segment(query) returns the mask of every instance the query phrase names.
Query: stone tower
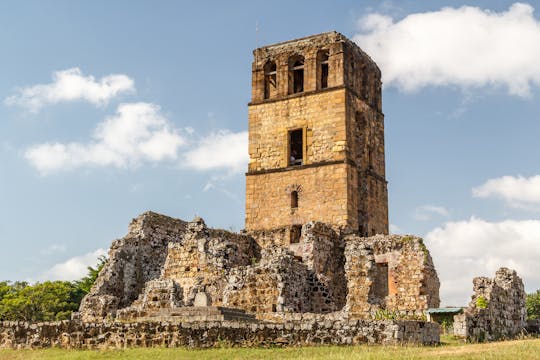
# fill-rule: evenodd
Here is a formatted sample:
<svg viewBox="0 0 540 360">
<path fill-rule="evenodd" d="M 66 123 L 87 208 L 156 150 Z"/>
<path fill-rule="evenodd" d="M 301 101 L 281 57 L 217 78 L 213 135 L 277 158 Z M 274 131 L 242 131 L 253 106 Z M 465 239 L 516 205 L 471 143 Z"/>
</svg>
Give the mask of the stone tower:
<svg viewBox="0 0 540 360">
<path fill-rule="evenodd" d="M 384 123 L 381 100 L 381 73 L 374 61 L 354 43 L 340 33 L 330 32 L 255 49 L 252 67 L 252 99 L 249 105 L 249 167 L 246 176 L 246 229 L 253 231 L 288 227 L 292 229 L 309 221 L 320 221 L 340 230 L 354 230 L 363 235 L 388 234 L 387 182 L 385 178 Z"/>
</svg>

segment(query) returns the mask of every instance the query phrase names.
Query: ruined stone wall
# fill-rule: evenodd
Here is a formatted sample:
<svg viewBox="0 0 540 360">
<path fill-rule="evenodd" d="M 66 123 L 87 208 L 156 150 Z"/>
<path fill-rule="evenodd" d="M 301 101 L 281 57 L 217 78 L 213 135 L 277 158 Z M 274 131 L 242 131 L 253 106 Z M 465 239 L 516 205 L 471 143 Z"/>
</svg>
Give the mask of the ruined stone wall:
<svg viewBox="0 0 540 360">
<path fill-rule="evenodd" d="M 308 284 L 308 272 L 307 267 L 296 260 L 291 252 L 277 246 L 268 248 L 262 251 L 261 261 L 253 266 L 239 267 L 232 270 L 228 279 L 228 283 L 224 293 L 224 304 L 229 307 L 239 308 L 256 313 L 285 312 L 302 312 L 310 310 L 310 296 Z"/>
<path fill-rule="evenodd" d="M 181 241 L 186 228 L 186 222 L 151 212 L 146 212 L 135 219 L 130 223 L 127 234 L 124 238 L 114 241 L 108 253 L 108 260 L 91 290 L 89 294 L 83 298 L 80 308 L 82 319 L 89 322 L 98 321 L 110 314 L 115 314 L 117 309 L 130 305 L 140 294 L 146 282 L 158 278 L 163 268 L 167 254 L 168 243 Z"/>
<path fill-rule="evenodd" d="M 439 343 L 439 324 L 410 321 L 343 321 L 317 321 L 282 324 L 264 323 L 251 323 L 232 321 L 178 324 L 149 322 L 137 323 L 85 323 L 69 321 L 46 323 L 0 322 L 0 349 L 31 349 L 55 347 L 70 349 L 123 349 L 129 347 L 174 347 L 211 348 L 219 346 L 254 347 L 296 346 L 317 345 L 326 344 L 331 345 L 383 344 L 392 345 L 408 343 L 429 345 Z"/>
<path fill-rule="evenodd" d="M 201 218 L 190 223 L 182 242 L 170 245 L 166 261 L 161 278 L 174 280 L 183 289 L 185 305 L 191 305 L 197 292 L 202 291 L 209 295 L 211 304 L 218 306 L 222 303 L 223 290 L 228 272 L 237 267 L 249 265 L 260 258 L 260 250 L 257 244 L 251 237 L 222 230 L 208 229 Z"/>
<path fill-rule="evenodd" d="M 123 320 L 134 320 L 141 317 L 145 317 L 172 312 L 183 306 L 193 306 L 197 294 L 204 293 L 208 305 L 219 306 L 223 305 L 223 295 L 229 273 L 235 268 L 241 266 L 246 266 L 260 259 L 260 249 L 256 242 L 248 235 L 237 234 L 223 230 L 209 229 L 201 218 L 197 218 L 187 224 L 183 237 L 177 242 L 168 243 L 166 259 L 158 279 L 147 282 L 141 290 L 139 298 L 130 305 L 118 311 L 118 316 Z"/>
<path fill-rule="evenodd" d="M 302 262 L 310 272 L 311 279 L 310 286 L 312 294 L 311 297 L 311 312 L 324 313 L 342 309 L 345 304 L 347 290 L 344 265 L 345 265 L 344 248 L 343 242 L 339 235 L 329 226 L 319 222 L 309 222 L 302 227 L 302 235 L 299 243 L 290 246 L 291 251 L 302 258 Z"/>
<path fill-rule="evenodd" d="M 379 309 L 378 303 L 381 302 L 371 296 L 373 283 L 375 279 L 375 264 L 373 250 L 363 242 L 356 239 L 346 239 L 345 246 L 345 273 L 348 290 L 346 300 L 346 305 L 344 311 L 354 318 L 372 318 L 375 311 Z"/>
<path fill-rule="evenodd" d="M 251 231 L 278 228 L 295 224 L 302 224 L 312 221 L 318 221 L 334 225 L 338 227 L 355 226 L 356 214 L 348 209 L 347 204 L 348 200 L 347 181 L 351 169 L 350 165 L 342 163 L 330 165 L 299 169 L 292 171 L 277 172 L 246 176 L 246 230 Z M 294 190 L 298 192 L 298 208 L 291 208 L 291 194 Z"/>
<path fill-rule="evenodd" d="M 462 336 L 472 341 L 487 341 L 512 338 L 521 333 L 526 325 L 526 295 L 522 281 L 515 271 L 507 268 L 500 268 L 496 273 L 494 278 L 478 277 L 473 279 L 473 295 L 470 303 L 463 313 L 454 317 L 454 335 Z"/>
<path fill-rule="evenodd" d="M 361 238 L 354 235 L 345 238 L 345 256 L 346 260 L 345 269 L 349 291 L 347 299 L 347 309 L 353 316 L 366 317 L 378 310 L 382 309 L 399 314 L 421 316 L 427 308 L 440 306 L 439 291 L 440 283 L 430 255 L 421 238 L 410 236 L 388 235 L 379 235 L 368 238 Z M 380 292 L 381 285 L 386 289 L 386 296 L 382 296 Z M 383 271 L 387 271 L 386 276 L 378 276 L 377 271 Z M 376 280 L 388 282 L 385 284 L 377 284 Z M 378 269 L 377 264 L 386 265 Z"/>
</svg>

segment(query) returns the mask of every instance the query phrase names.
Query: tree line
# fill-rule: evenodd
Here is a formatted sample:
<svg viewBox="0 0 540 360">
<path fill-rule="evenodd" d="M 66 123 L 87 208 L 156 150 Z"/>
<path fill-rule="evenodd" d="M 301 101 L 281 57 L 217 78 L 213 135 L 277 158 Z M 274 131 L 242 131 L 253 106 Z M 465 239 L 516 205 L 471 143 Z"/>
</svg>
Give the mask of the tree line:
<svg viewBox="0 0 540 360">
<path fill-rule="evenodd" d="M 106 258 L 102 256 L 95 267 L 91 266 L 87 267 L 87 275 L 81 279 L 76 281 L 52 281 L 38 282 L 32 285 L 24 281 L 9 282 L 11 281 L 0 281 L 0 321 L 48 321 L 65 320 L 70 319 L 71 313 L 78 310 L 82 298 L 89 292 L 97 277 L 106 262 Z"/>
</svg>

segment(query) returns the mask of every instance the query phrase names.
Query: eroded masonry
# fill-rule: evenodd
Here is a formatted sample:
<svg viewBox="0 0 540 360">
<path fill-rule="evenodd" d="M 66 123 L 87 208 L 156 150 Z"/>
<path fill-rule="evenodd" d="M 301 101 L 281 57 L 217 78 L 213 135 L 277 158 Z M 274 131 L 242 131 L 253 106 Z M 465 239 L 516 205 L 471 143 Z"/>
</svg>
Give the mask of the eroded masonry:
<svg viewBox="0 0 540 360">
<path fill-rule="evenodd" d="M 127 236 L 112 243 L 107 262 L 91 291 L 83 300 L 74 325 L 62 325 L 48 331 L 58 344 L 93 348 L 105 336 L 102 344 L 145 341 L 151 344 L 191 344 L 201 341 L 195 330 L 206 331 L 202 338 L 238 341 L 255 345 L 274 340 L 292 344 L 334 343 L 339 344 L 416 342 L 425 344 L 439 342 L 438 325 L 419 321 L 427 308 L 439 306 L 439 281 L 429 251 L 419 237 L 388 235 L 387 183 L 385 178 L 384 129 L 381 96 L 381 73 L 376 64 L 355 44 L 339 33 L 331 32 L 255 49 L 252 67 L 252 99 L 249 105 L 249 163 L 246 175 L 246 229 L 240 233 L 208 228 L 200 217 L 188 222 L 147 211 L 132 221 Z M 35 329 L 15 325 L 4 331 L 10 344 L 27 344 Z M 70 335 L 62 341 L 64 327 L 72 326 L 76 333 L 86 333 L 88 326 L 83 324 L 98 324 L 89 336 Z M 138 327 L 141 322 L 165 323 L 161 336 L 146 326 Z"/>
<path fill-rule="evenodd" d="M 187 222 L 148 212 L 133 221 L 126 237 L 115 242 L 111 248 L 108 261 L 96 284 L 81 306 L 80 318 L 87 322 L 114 319 L 125 321 L 160 319 L 187 321 L 198 319 L 234 319 L 284 322 L 317 314 L 331 314 L 343 318 L 371 319 L 383 310 L 411 317 L 423 315 L 425 309 L 439 306 L 439 281 L 428 250 L 419 237 L 388 235 L 387 183 L 385 179 L 384 146 L 384 120 L 381 101 L 381 74 L 376 64 L 355 44 L 336 31 L 255 49 L 252 67 L 252 100 L 249 105 L 249 166 L 246 175 L 246 229 L 240 234 L 208 228 L 200 218 Z"/>
</svg>

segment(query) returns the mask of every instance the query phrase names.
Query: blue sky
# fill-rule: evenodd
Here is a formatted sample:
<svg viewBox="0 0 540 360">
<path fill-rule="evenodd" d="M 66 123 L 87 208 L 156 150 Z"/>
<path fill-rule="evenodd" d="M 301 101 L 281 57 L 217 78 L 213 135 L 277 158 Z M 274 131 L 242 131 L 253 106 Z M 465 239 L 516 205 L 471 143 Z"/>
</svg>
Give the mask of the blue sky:
<svg viewBox="0 0 540 360">
<path fill-rule="evenodd" d="M 244 219 L 244 175 L 246 160 L 247 103 L 250 99 L 252 49 L 263 45 L 336 29 L 357 42 L 381 67 L 384 82 L 383 101 L 386 131 L 386 166 L 389 189 L 390 220 L 393 232 L 416 234 L 425 237 L 442 280 L 443 304 L 464 304 L 470 295 L 472 276 L 492 276 L 499 266 L 510 266 L 523 276 L 528 292 L 540 288 L 540 275 L 537 260 L 540 256 L 540 181 L 538 166 L 540 122 L 540 2 L 488 1 L 382 1 L 281 1 L 209 2 L 151 1 L 5 1 L 0 4 L 1 43 L 0 96 L 0 240 L 4 256 L 0 266 L 0 279 L 46 280 L 77 277 L 115 239 L 124 235 L 130 220 L 147 209 L 188 220 L 199 214 L 212 226 L 240 230 Z"/>
</svg>

